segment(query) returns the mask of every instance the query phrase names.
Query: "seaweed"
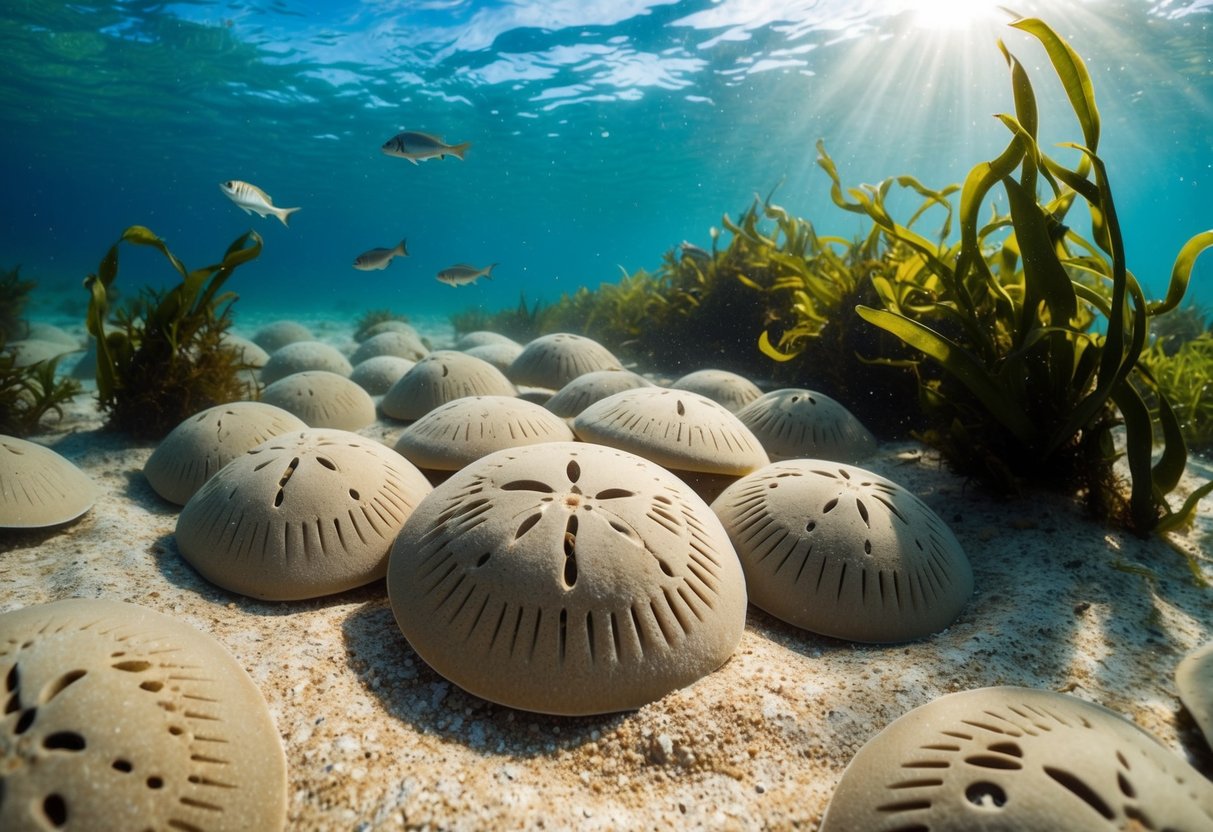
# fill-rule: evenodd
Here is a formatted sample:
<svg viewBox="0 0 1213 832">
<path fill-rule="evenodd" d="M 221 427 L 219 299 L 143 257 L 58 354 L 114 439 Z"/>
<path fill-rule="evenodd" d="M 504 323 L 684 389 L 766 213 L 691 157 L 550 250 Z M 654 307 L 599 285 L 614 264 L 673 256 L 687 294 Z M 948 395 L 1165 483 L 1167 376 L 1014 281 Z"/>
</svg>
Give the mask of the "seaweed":
<svg viewBox="0 0 1213 832">
<path fill-rule="evenodd" d="M 34 281 L 22 280 L 20 276 L 20 265 L 0 272 L 0 335 L 9 340 L 25 337 L 25 324 L 22 316 L 29 299 L 29 295 L 36 285 Z"/>
<path fill-rule="evenodd" d="M 202 409 L 242 398 L 248 387 L 238 373 L 250 367 L 242 362 L 237 350 L 223 343 L 223 335 L 231 323 L 230 313 L 235 294 L 219 292 L 234 269 L 260 255 L 263 240 L 252 230 L 232 242 L 220 263 L 189 271 L 154 233 L 143 226 L 128 227 L 103 258 L 96 274 L 89 275 L 83 284 L 90 293 L 87 328 L 97 341 L 97 396 L 109 427 L 142 438 L 161 438 L 181 421 Z M 160 251 L 182 278 L 181 283 L 163 292 L 145 288 L 140 296 L 115 315 L 113 330 L 107 326 L 112 287 L 118 272 L 119 247 L 123 243 L 151 247 Z"/>
<path fill-rule="evenodd" d="M 62 407 L 81 391 L 79 382 L 69 378 L 57 379 L 56 374 L 59 357 L 20 368 L 12 351 L 6 348 L 7 336 L 0 330 L 0 434 L 25 437 L 37 431 L 43 418 L 49 413 L 54 413 L 61 420 L 63 416 Z"/>
<path fill-rule="evenodd" d="M 1063 144 L 1079 155 L 1073 169 L 1045 154 L 1037 143 L 1037 103 L 1025 69 L 1000 41 L 999 45 L 1011 72 L 1016 115 L 998 115 L 1012 137 L 1002 154 L 971 169 L 960 190 L 959 243 L 932 242 L 894 219 L 884 205 L 893 181 L 843 191 L 837 171 L 820 140 L 818 162 L 832 179 L 831 197 L 840 208 L 869 216 L 883 235 L 909 247 L 917 263 L 937 281 L 937 296 L 918 308 L 906 307 L 895 294 L 882 292 L 881 304 L 857 309 L 866 321 L 894 335 L 944 373 L 921 390 L 935 427 L 925 435 L 954 468 L 1010 489 L 1028 481 L 1083 493 L 1093 513 L 1142 533 L 1170 528 L 1182 522 L 1213 484 L 1198 490 L 1176 511 L 1165 500 L 1183 474 L 1187 452 L 1174 410 L 1141 359 L 1151 318 L 1174 308 L 1183 298 L 1196 257 L 1213 243 L 1213 230 L 1194 236 L 1178 253 L 1165 299 L 1149 303 L 1127 265 L 1107 168 L 1098 153 L 1100 125 L 1091 80 L 1080 57 L 1040 19 L 1024 18 L 1010 24 L 1042 42 L 1081 126 L 1084 142 Z M 1064 225 L 1067 211 L 1081 198 L 1091 216 L 1093 244 Z M 1005 192 L 1011 212 L 981 225 L 978 218 L 984 199 L 999 185 Z M 1129 493 L 1125 495 L 1113 463 L 1123 453 L 1129 468 Z M 1151 412 L 1139 389 L 1152 389 L 1157 407 Z M 1123 451 L 1117 450 L 1112 429 L 1123 425 Z M 1156 462 L 1152 458 L 1154 436 L 1161 437 L 1161 452 Z M 904 176 L 896 184 L 918 186 Z"/>
<path fill-rule="evenodd" d="M 1161 339 L 1142 354 L 1142 360 L 1152 376 L 1154 385 L 1170 404 L 1177 420 L 1182 434 L 1190 450 L 1206 455 L 1213 451 L 1213 332 L 1205 330 L 1193 338 L 1183 340 L 1176 345 Z M 1148 388 L 1141 391 L 1153 410 L 1157 412 L 1157 401 Z"/>
<path fill-rule="evenodd" d="M 450 319 L 456 334 L 464 334 L 475 331 L 490 330 L 525 343 L 541 335 L 555 330 L 547 327 L 544 322 L 550 315 L 551 306 L 536 301 L 529 305 L 524 292 L 520 292 L 519 302 L 516 307 L 489 313 L 478 307 L 451 314 Z"/>
</svg>

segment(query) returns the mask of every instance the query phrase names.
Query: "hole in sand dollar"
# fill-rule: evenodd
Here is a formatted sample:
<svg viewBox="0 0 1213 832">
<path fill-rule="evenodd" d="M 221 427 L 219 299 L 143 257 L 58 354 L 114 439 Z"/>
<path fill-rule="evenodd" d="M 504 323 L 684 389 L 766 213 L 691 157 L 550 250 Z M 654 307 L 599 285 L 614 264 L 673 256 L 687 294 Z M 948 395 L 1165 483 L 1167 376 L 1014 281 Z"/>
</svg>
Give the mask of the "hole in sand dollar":
<svg viewBox="0 0 1213 832">
<path fill-rule="evenodd" d="M 43 748 L 50 750 L 60 750 L 74 752 L 83 751 L 87 745 L 85 738 L 80 734 L 74 731 L 59 731 L 46 736 L 43 742 Z"/>
<path fill-rule="evenodd" d="M 1007 796 L 1004 790 L 996 784 L 980 781 L 969 785 L 965 791 L 965 797 L 968 802 L 982 809 L 1000 809 L 1007 804 Z"/>
<path fill-rule="evenodd" d="M 684 483 L 659 467 L 621 451 L 583 443 L 550 443 L 494 453 L 459 471 L 435 489 L 408 519 L 393 545 L 388 574 L 389 595 L 399 626 L 417 653 L 445 677 L 473 693 L 515 708 L 561 714 L 594 714 L 639 707 L 716 669 L 733 651 L 744 627 L 744 580 L 717 519 Z"/>
<path fill-rule="evenodd" d="M 44 798 L 41 805 L 42 813 L 48 823 L 55 828 L 61 828 L 66 825 L 69 819 L 68 806 L 62 795 L 53 792 Z"/>
<path fill-rule="evenodd" d="M 278 733 L 257 688 L 229 653 L 213 639 L 181 622 L 142 607 L 108 600 L 74 599 L 22 608 L 0 616 L 0 675 L 11 699 L 30 706 L 0 722 L 0 812 L 5 828 L 142 828 L 215 829 L 216 811 L 250 829 L 282 830 L 286 819 L 286 763 Z M 165 731 L 172 718 L 162 700 L 204 727 L 214 763 L 194 760 L 192 747 Z M 150 667 L 174 667 L 175 682 L 152 698 L 131 694 L 132 688 Z M 219 769 L 240 788 L 189 787 L 190 775 L 212 780 Z M 213 810 L 186 809 L 183 798 L 206 798 Z M 18 745 L 19 721 L 30 713 Z"/>
</svg>

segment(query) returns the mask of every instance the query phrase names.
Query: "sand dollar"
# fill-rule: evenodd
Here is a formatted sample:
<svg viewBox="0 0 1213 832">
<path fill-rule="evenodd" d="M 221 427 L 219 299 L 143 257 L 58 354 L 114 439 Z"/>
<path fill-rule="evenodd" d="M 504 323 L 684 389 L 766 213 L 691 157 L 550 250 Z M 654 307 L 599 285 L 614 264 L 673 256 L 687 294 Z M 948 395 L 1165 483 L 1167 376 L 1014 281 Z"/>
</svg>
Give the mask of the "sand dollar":
<svg viewBox="0 0 1213 832">
<path fill-rule="evenodd" d="M 625 370 L 601 370 L 583 374 L 570 381 L 545 403 L 544 407 L 561 418 L 573 419 L 589 406 L 615 393 L 630 389 L 655 386 L 639 374 Z"/>
<path fill-rule="evenodd" d="M 381 355 L 372 357 L 360 362 L 354 366 L 349 378 L 373 396 L 383 396 L 391 386 L 415 366 L 415 361 L 391 355 Z"/>
<path fill-rule="evenodd" d="M 994 687 L 949 694 L 903 715 L 865 744 L 847 767 L 824 816 L 820 832 L 902 832 L 913 829 L 934 832 L 970 832 L 974 830 L 1065 830 L 1069 832 L 1112 832 L 1116 830 L 1213 830 L 1213 786 L 1185 761 L 1165 749 L 1154 738 L 1114 712 L 1069 695 L 1018 687 Z"/>
<path fill-rule="evenodd" d="M 636 708 L 691 683 L 724 664 L 738 643 L 744 626 L 746 597 L 740 566 L 719 521 L 687 486 L 664 469 L 632 454 L 596 445 L 560 442 L 500 451 L 469 465 L 434 490 L 409 518 L 393 546 L 387 578 L 391 603 L 401 630 L 420 656 L 445 677 L 478 696 L 513 707 L 556 714 L 594 714 Z"/>
<path fill-rule="evenodd" d="M 261 394 L 261 401 L 292 413 L 310 427 L 356 430 L 371 424 L 376 418 L 375 404 L 369 393 L 349 378 L 332 372 L 318 370 L 293 373 L 267 386 Z"/>
<path fill-rule="evenodd" d="M 1206 742 L 1213 746 L 1213 640 L 1200 648 L 1186 655 L 1177 667 L 1175 675 L 1176 683 L 1181 700 L 1206 738 Z"/>
<path fill-rule="evenodd" d="M 0 828 L 7 830 L 83 829 L 94 830 L 281 830 L 286 823 L 286 758 L 265 702 L 247 674 L 217 641 L 180 621 L 136 605 L 109 600 L 73 599 L 29 607 L 0 615 L 0 677 L 4 704 L 0 730 Z"/>
<path fill-rule="evenodd" d="M 97 489 L 91 479 L 71 462 L 53 450 L 21 438 L 0 435 L 0 528 L 40 528 L 58 525 L 78 518 L 90 509 L 97 497 Z"/>
<path fill-rule="evenodd" d="M 394 356 L 416 362 L 430 352 L 415 332 L 403 331 L 384 331 L 369 337 L 362 341 L 349 359 L 352 364 L 356 365 L 370 358 L 378 356 Z"/>
<path fill-rule="evenodd" d="M 395 450 L 418 467 L 446 471 L 456 470 L 494 451 L 545 442 L 572 441 L 575 437 L 565 422 L 540 406 L 514 397 L 500 396 L 474 396 L 454 400 L 431 411 L 404 430 L 395 442 Z"/>
<path fill-rule="evenodd" d="M 271 353 L 269 358 L 260 370 L 261 380 L 266 384 L 270 384 L 296 373 L 307 371 L 321 370 L 347 377 L 352 371 L 352 363 L 335 347 L 327 343 L 314 341 L 299 341 L 288 344 Z"/>
<path fill-rule="evenodd" d="M 521 345 L 511 342 L 497 342 L 484 344 L 467 348 L 464 352 L 487 362 L 505 373 L 521 353 L 523 349 Z"/>
<path fill-rule="evenodd" d="M 701 369 L 682 376 L 670 385 L 671 389 L 685 390 L 701 394 L 720 404 L 731 412 L 736 412 L 761 396 L 762 392 L 752 381 L 736 373 L 718 369 Z"/>
<path fill-rule="evenodd" d="M 377 442 L 346 431 L 312 428 L 275 437 L 233 460 L 203 486 L 183 508 L 175 531 L 180 554 L 209 581 L 230 590 L 261 599 L 288 600 L 317 597 L 365 584 L 384 576 L 389 548 L 398 530 L 431 486 L 421 473 L 395 452 Z"/>
<path fill-rule="evenodd" d="M 956 538 L 938 515 L 905 488 L 861 468 L 820 460 L 790 460 L 772 464 L 730 485 L 713 503 L 742 561 L 751 602 L 783 620 L 816 633 L 861 642 L 898 642 L 923 637 L 948 626 L 971 596 L 973 585 L 971 567 Z"/>
<path fill-rule="evenodd" d="M 750 403 L 737 412 L 738 419 L 749 428 L 762 443 L 772 461 L 796 458 L 825 459 L 854 464 L 873 454 L 877 446 L 876 439 L 852 413 L 836 400 L 815 391 L 798 388 L 786 388 L 769 392 Z"/>
<path fill-rule="evenodd" d="M 642 387 L 625 390 L 607 397 L 586 408 L 573 422 L 574 429 L 579 438 L 633 452 L 671 469 L 736 476 L 751 473 L 769 462 L 761 444 L 735 416 L 721 405 L 697 393 L 653 387 Z"/>
<path fill-rule="evenodd" d="M 381 402 L 380 407 L 385 415 L 405 422 L 418 419 L 438 406 L 465 396 L 490 395 L 513 396 L 516 390 L 502 372 L 485 361 L 460 352 L 449 350 L 438 350 L 426 356 L 388 390 Z"/>
<path fill-rule="evenodd" d="M 184 505 L 203 483 L 231 460 L 272 437 L 307 427 L 304 421 L 281 408 L 262 402 L 234 402 L 209 408 L 183 421 L 163 439 L 145 463 L 143 472 L 154 490 L 169 502 Z"/>
<path fill-rule="evenodd" d="M 314 341 L 315 337 L 309 328 L 300 323 L 290 320 L 281 320 L 264 325 L 255 332 L 252 341 L 270 354 L 291 343 L 303 341 Z"/>
<path fill-rule="evenodd" d="M 515 360 L 506 374 L 515 384 L 558 390 L 577 376 L 597 370 L 622 369 L 622 364 L 607 348 L 591 338 L 569 333 L 555 333 L 539 337 L 526 344 L 522 352 Z"/>
</svg>

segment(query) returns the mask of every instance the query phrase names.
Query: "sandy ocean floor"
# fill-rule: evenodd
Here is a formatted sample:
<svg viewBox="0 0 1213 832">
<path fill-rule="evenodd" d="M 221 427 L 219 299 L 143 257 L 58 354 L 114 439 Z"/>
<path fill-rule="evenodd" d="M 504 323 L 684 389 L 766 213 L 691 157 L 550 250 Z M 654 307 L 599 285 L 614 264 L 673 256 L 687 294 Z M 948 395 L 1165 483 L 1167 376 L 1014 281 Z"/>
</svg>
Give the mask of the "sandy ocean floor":
<svg viewBox="0 0 1213 832">
<path fill-rule="evenodd" d="M 746 630 L 735 656 L 708 678 L 634 712 L 583 719 L 541 716 L 487 703 L 445 682 L 415 655 L 395 625 L 383 583 L 308 602 L 266 603 L 231 594 L 204 581 L 178 554 L 173 535 L 178 509 L 157 497 L 140 472 L 153 447 L 103 430 L 91 396 L 82 395 L 59 423 L 35 438 L 74 462 L 98 483 L 102 495 L 88 515 L 63 529 L 0 534 L 0 612 L 67 597 L 109 598 L 145 605 L 210 633 L 232 652 L 263 693 L 285 746 L 289 769 L 288 829 L 815 829 L 847 762 L 866 740 L 899 715 L 949 692 L 1004 683 L 1062 691 L 1106 706 L 1126 716 L 1209 775 L 1213 758 L 1178 703 L 1172 672 L 1182 655 L 1213 638 L 1213 590 L 1196 586 L 1186 555 L 1213 581 L 1213 501 L 1207 500 L 1194 527 L 1170 540 L 1142 539 L 1092 525 L 1075 504 L 1039 493 L 1005 502 L 949 474 L 931 454 L 910 443 L 884 446 L 867 467 L 911 489 L 947 521 L 972 562 L 976 586 L 972 600 L 948 630 L 921 642 L 890 646 L 855 645 L 799 631 L 751 607 Z M 380 422 L 362 433 L 391 443 L 403 426 Z M 348 346 L 350 331 L 335 324 L 322 332 L 324 339 Z M 1186 489 L 1209 476 L 1204 469 L 1185 480 Z M 451 333 L 441 330 L 430 333 L 438 347 Z"/>
</svg>

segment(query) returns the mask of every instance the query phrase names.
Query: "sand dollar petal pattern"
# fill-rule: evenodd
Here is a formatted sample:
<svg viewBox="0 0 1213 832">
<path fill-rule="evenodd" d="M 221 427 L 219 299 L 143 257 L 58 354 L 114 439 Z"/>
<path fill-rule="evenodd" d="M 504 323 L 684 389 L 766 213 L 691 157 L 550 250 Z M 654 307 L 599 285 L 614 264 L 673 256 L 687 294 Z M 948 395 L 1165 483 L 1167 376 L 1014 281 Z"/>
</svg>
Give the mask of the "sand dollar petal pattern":
<svg viewBox="0 0 1213 832">
<path fill-rule="evenodd" d="M 415 366 L 415 361 L 391 355 L 381 355 L 372 357 L 360 362 L 354 366 L 349 378 L 373 396 L 383 396 L 394 383 Z"/>
<path fill-rule="evenodd" d="M 21 438 L 0 435 L 0 528 L 40 528 L 58 525 L 77 519 L 91 508 L 97 496 L 96 486 L 87 475 L 67 459 L 49 448 Z"/>
<path fill-rule="evenodd" d="M 270 384 L 262 392 L 261 401 L 290 412 L 311 427 L 335 428 L 342 430 L 357 430 L 371 424 L 376 418 L 375 404 L 369 393 L 355 382 L 345 376 L 321 370 L 293 373 Z"/>
<path fill-rule="evenodd" d="M 626 370 L 601 370 L 583 374 L 570 381 L 545 402 L 544 407 L 562 418 L 573 419 L 589 406 L 615 393 L 640 387 L 653 387 L 652 383 L 639 374 Z"/>
<path fill-rule="evenodd" d="M 735 413 L 761 396 L 762 392 L 752 381 L 736 373 L 718 369 L 701 369 L 682 376 L 670 385 L 671 389 L 686 390 L 701 394 L 719 403 L 731 412 Z"/>
<path fill-rule="evenodd" d="M 286 759 L 264 698 L 230 653 L 214 639 L 182 622 L 140 606 L 111 600 L 70 599 L 0 614 L 0 676 L 4 705 L 0 725 L 0 828 L 7 830 L 79 829 L 104 830 L 161 829 L 266 832 L 284 829 L 286 814 Z"/>
<path fill-rule="evenodd" d="M 575 437 L 565 422 L 539 405 L 513 397 L 501 396 L 474 396 L 457 399 L 431 411 L 404 430 L 395 442 L 395 450 L 418 467 L 446 471 L 456 470 L 494 451 L 545 442 L 572 441 Z"/>
<path fill-rule="evenodd" d="M 345 431 L 312 428 L 272 438 L 227 464 L 188 501 L 177 520 L 176 538 L 181 555 L 208 580 L 227 589 L 264 600 L 291 600 L 316 597 L 367 584 L 385 575 L 388 551 L 397 532 L 431 486 L 412 464 L 382 444 Z"/>
<path fill-rule="evenodd" d="M 949 694 L 905 714 L 864 744 L 845 770 L 823 818 L 820 832 L 897 832 L 914 829 L 935 832 L 970 832 L 974 830 L 1065 830 L 1069 832 L 1113 832 L 1117 830 L 1213 830 L 1213 786 L 1189 764 L 1132 723 L 1108 709 L 1065 694 L 1019 687 L 992 687 Z"/>
<path fill-rule="evenodd" d="M 495 452 L 456 473 L 427 497 L 405 524 L 392 549 L 388 577 L 389 594 L 398 625 L 419 655 L 446 678 L 476 695 L 514 708 L 557 714 L 595 714 L 637 708 L 706 675 L 724 663 L 736 647 L 744 626 L 746 599 L 742 570 L 718 520 L 686 485 L 660 467 L 634 455 L 596 445 L 559 442 Z"/>
<path fill-rule="evenodd" d="M 738 418 L 759 438 L 772 461 L 795 458 L 825 459 L 854 464 L 873 454 L 877 447 L 876 439 L 858 419 L 839 402 L 821 393 L 801 388 L 786 388 L 766 393 L 737 412 Z"/>
<path fill-rule="evenodd" d="M 694 472 L 740 476 L 753 472 L 770 462 L 760 442 L 731 412 L 713 400 L 694 392 L 652 387 L 640 387 L 622 391 L 607 397 L 586 408 L 573 421 L 574 432 L 583 440 L 620 448 L 639 455 L 672 469 Z"/>
<path fill-rule="evenodd" d="M 515 388 L 502 372 L 487 362 L 464 353 L 450 350 L 437 350 L 423 358 L 385 393 L 380 406 L 386 416 L 403 421 L 410 421 L 418 419 L 438 406 L 462 397 L 481 395 L 515 395 Z"/>
<path fill-rule="evenodd" d="M 321 370 L 348 377 L 352 371 L 352 364 L 335 346 L 319 341 L 296 341 L 288 344 L 271 353 L 268 359 L 260 371 L 261 380 L 267 384 L 271 384 L 292 374 L 308 371 Z"/>
<path fill-rule="evenodd" d="M 278 407 L 262 402 L 234 402 L 209 408 L 183 421 L 163 439 L 145 463 L 143 472 L 154 490 L 163 498 L 178 505 L 184 505 L 203 483 L 231 460 L 272 437 L 308 427 L 300 418 Z"/>
<path fill-rule="evenodd" d="M 607 348 L 591 338 L 569 333 L 551 333 L 537 338 L 527 343 L 506 374 L 515 384 L 558 390 L 577 376 L 597 370 L 622 369 L 622 364 Z"/>
<path fill-rule="evenodd" d="M 972 567 L 955 537 L 939 516 L 908 490 L 865 469 L 822 460 L 790 460 L 772 464 L 730 485 L 711 505 L 726 527 L 744 568 L 751 602 L 782 620 L 811 631 L 853 641 L 887 643 L 906 641 L 929 635 L 948 626 L 967 602 L 973 590 Z"/>
</svg>

